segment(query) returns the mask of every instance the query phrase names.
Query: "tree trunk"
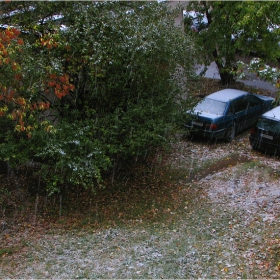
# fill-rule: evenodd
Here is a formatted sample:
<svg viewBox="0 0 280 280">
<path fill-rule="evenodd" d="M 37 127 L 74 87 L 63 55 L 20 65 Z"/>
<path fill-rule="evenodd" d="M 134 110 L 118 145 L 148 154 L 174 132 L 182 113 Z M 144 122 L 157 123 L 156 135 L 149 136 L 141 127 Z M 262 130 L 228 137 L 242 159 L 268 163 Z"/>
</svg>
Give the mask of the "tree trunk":
<svg viewBox="0 0 280 280">
<path fill-rule="evenodd" d="M 218 53 L 216 49 L 213 53 L 214 60 L 218 68 L 221 79 L 221 84 L 224 85 L 229 85 L 235 82 L 236 81 L 236 77 L 232 72 L 234 65 L 231 60 L 228 60 L 221 62 L 221 60 L 218 56 Z"/>
<path fill-rule="evenodd" d="M 229 85 L 235 82 L 235 76 L 231 73 L 229 72 L 231 71 L 226 71 L 223 69 L 219 69 L 221 80 L 221 84 L 224 85 Z"/>
</svg>

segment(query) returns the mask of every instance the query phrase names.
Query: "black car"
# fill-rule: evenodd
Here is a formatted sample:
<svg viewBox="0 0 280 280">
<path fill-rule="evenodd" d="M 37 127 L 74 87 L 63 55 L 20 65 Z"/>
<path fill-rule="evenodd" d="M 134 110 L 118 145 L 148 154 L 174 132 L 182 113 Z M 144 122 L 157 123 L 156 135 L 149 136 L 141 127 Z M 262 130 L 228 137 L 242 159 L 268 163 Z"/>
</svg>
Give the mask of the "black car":
<svg viewBox="0 0 280 280">
<path fill-rule="evenodd" d="M 250 143 L 253 149 L 260 150 L 268 154 L 280 155 L 280 105 L 262 115 L 255 126 L 251 130 L 249 138 Z"/>
<path fill-rule="evenodd" d="M 190 118 L 190 122 L 186 126 L 190 133 L 196 135 L 212 139 L 218 139 L 222 138 L 229 142 L 232 141 L 236 134 L 254 125 L 262 114 L 271 109 L 274 98 L 256 94 L 249 93 L 245 91 L 233 89 L 224 89 L 206 96 L 202 101 L 200 101 L 192 110 L 186 111 Z"/>
</svg>

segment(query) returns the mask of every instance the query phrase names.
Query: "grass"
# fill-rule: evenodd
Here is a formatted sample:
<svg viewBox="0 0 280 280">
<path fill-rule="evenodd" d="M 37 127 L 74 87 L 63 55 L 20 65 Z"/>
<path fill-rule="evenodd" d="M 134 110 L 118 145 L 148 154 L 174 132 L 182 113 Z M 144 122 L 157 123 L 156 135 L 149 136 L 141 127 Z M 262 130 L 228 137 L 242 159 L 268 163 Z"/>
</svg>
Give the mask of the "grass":
<svg viewBox="0 0 280 280">
<path fill-rule="evenodd" d="M 0 257 L 2 257 L 13 254 L 18 248 L 0 248 Z"/>
<path fill-rule="evenodd" d="M 194 202 L 198 206 L 195 210 L 193 206 L 186 210 L 181 209 L 184 219 L 171 224 L 159 223 L 136 225 L 128 227 L 117 227 L 92 233 L 89 228 L 85 231 L 73 231 L 48 236 L 42 241 L 33 241 L 29 248 L 30 254 L 21 256 L 16 260 L 21 268 L 21 275 L 14 275 L 26 278 L 44 278 L 48 276 L 54 278 L 88 278 L 92 279 L 103 278 L 109 279 L 114 278 L 156 279 L 179 278 L 258 278 L 262 273 L 253 261 L 251 266 L 247 261 L 262 257 L 260 253 L 271 230 L 276 230 L 276 228 L 267 227 L 263 224 L 252 221 L 249 229 L 243 216 L 249 213 L 237 213 L 233 211 L 226 211 L 221 207 L 215 207 L 203 200 Z M 258 243 L 252 243 L 252 237 L 262 234 Z M 252 252 L 249 259 L 243 256 Z"/>
</svg>

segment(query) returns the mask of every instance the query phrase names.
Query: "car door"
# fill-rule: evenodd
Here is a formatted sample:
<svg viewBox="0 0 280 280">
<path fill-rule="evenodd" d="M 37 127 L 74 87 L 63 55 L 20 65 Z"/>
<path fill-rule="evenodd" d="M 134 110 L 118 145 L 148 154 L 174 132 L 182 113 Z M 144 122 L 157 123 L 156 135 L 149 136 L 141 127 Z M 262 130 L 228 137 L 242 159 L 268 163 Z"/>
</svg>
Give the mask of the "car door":
<svg viewBox="0 0 280 280">
<path fill-rule="evenodd" d="M 242 97 L 237 99 L 232 102 L 233 117 L 233 121 L 235 124 L 236 129 L 236 133 L 240 132 L 241 131 L 246 128 L 246 114 L 248 107 L 248 102 L 245 96 Z"/>
<path fill-rule="evenodd" d="M 246 115 L 247 124 L 246 122 L 246 128 L 251 127 L 255 124 L 260 116 L 263 112 L 263 101 L 255 96 L 251 95 L 250 95 L 246 97 L 246 99 L 249 105 L 248 104 L 248 109 Z"/>
</svg>

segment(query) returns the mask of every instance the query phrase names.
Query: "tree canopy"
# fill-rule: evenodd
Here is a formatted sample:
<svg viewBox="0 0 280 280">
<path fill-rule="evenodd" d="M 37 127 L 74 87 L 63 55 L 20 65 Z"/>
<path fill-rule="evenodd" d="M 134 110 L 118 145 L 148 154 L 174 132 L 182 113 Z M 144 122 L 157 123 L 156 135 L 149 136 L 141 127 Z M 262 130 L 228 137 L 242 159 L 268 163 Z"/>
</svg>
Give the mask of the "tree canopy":
<svg viewBox="0 0 280 280">
<path fill-rule="evenodd" d="M 187 11 L 195 11 L 202 14 L 207 18 L 208 26 L 199 32 L 192 32 L 188 25 L 186 25 L 186 31 L 193 36 L 197 43 L 198 49 L 200 53 L 200 61 L 206 65 L 215 60 L 220 73 L 222 84 L 229 84 L 236 79 L 235 71 L 237 67 L 236 63 L 238 60 L 237 53 L 245 55 L 252 53 L 258 56 L 262 56 L 271 61 L 278 59 L 280 55 L 279 19 L 280 3 L 276 1 L 191 1 L 187 7 Z"/>
<path fill-rule="evenodd" d="M 174 15 L 165 3 L 149 2 L 67 2 L 60 1 L 42 2 L 11 2 L 1 2 L 2 10 L 0 23 L 9 25 L 4 27 L 0 37 L 1 65 L 0 82 L 1 92 L 0 107 L 2 127 L 2 133 L 0 157 L 15 166 L 22 163 L 33 161 L 39 164 L 40 174 L 47 184 L 49 192 L 59 191 L 61 186 L 69 184 L 93 188 L 101 182 L 106 172 L 113 172 L 133 161 L 145 160 L 165 144 L 180 112 L 179 99 L 183 91 L 173 74 L 178 67 L 183 70 L 188 82 L 192 72 L 192 48 L 187 36 L 179 28 L 174 26 Z"/>
</svg>

